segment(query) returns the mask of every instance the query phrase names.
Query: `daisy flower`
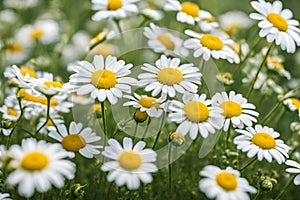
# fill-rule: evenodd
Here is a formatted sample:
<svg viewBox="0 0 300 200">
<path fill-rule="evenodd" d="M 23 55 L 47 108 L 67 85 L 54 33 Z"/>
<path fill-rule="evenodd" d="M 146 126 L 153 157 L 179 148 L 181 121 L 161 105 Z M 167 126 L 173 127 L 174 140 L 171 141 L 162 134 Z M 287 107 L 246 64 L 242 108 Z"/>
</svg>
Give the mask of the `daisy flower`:
<svg viewBox="0 0 300 200">
<path fill-rule="evenodd" d="M 30 52 L 30 47 L 29 47 L 17 38 L 15 40 L 6 46 L 4 51 L 5 55 L 5 59 L 8 63 L 15 64 L 24 62 L 27 59 Z"/>
<path fill-rule="evenodd" d="M 59 144 L 51 144 L 44 141 L 37 141 L 32 138 L 27 139 L 23 139 L 21 146 L 17 145 L 12 145 L 9 150 L 9 155 L 12 159 L 10 166 L 14 169 L 8 176 L 6 182 L 9 186 L 14 186 L 18 185 L 18 191 L 20 195 L 29 198 L 34 194 L 35 188 L 39 193 L 45 192 L 51 189 L 52 184 L 58 188 L 62 188 L 64 185 L 64 179 L 74 179 L 75 170 L 75 164 L 68 160 L 63 159 L 67 157 L 67 153 L 62 149 Z"/>
<path fill-rule="evenodd" d="M 140 1 L 138 0 L 92 0 L 92 9 L 98 11 L 92 16 L 92 20 L 97 21 L 106 20 L 104 19 L 113 18 L 119 19 L 120 18 L 124 18 L 131 14 L 137 13 L 138 11 L 138 7 L 134 4 Z"/>
<path fill-rule="evenodd" d="M 127 64 L 122 60 L 118 61 L 116 57 L 108 56 L 105 60 L 102 55 L 95 55 L 92 64 L 87 61 L 82 61 L 78 62 L 78 67 L 75 71 L 75 74 L 71 75 L 69 83 L 65 86 L 70 88 L 71 92 L 75 92 L 79 95 L 85 95 L 90 94 L 91 98 L 95 99 L 97 98 L 100 102 L 104 102 L 107 98 L 111 104 L 116 104 L 119 98 L 123 97 L 123 92 L 127 93 L 131 93 L 131 86 L 136 85 L 136 79 L 129 77 L 125 77 L 131 73 L 130 69 L 134 66 L 131 64 Z"/>
<path fill-rule="evenodd" d="M 194 57 L 197 57 L 202 56 L 205 61 L 207 61 L 212 57 L 216 59 L 225 59 L 229 62 L 231 63 L 236 62 L 234 63 L 239 63 L 240 61 L 239 57 L 235 53 L 230 47 L 234 42 L 229 37 L 227 34 L 219 32 L 213 32 L 209 34 L 202 34 L 195 32 L 191 30 L 185 30 L 185 34 L 193 38 L 187 39 L 184 43 L 184 47 L 194 50 L 194 54 L 193 52 Z"/>
<path fill-rule="evenodd" d="M 180 65 L 180 58 L 168 58 L 164 55 L 162 55 L 161 58 L 156 61 L 155 66 L 146 63 L 140 68 L 148 73 L 143 73 L 139 74 L 138 78 L 140 79 L 138 85 L 142 87 L 146 86 L 145 89 L 146 92 L 152 91 L 152 96 L 156 96 L 161 92 L 163 97 L 167 95 L 174 98 L 177 92 L 182 94 L 187 91 L 194 93 L 197 93 L 198 85 L 201 84 L 200 80 L 202 75 L 197 67 L 194 67 L 193 64 L 184 64 Z"/>
<path fill-rule="evenodd" d="M 0 193 L 0 200 L 12 200 L 10 197 L 9 199 L 10 195 L 9 193 Z"/>
<path fill-rule="evenodd" d="M 247 179 L 240 177 L 240 172 L 229 167 L 223 170 L 216 166 L 208 165 L 200 172 L 200 176 L 206 177 L 199 181 L 199 187 L 201 191 L 205 193 L 208 198 L 212 199 L 217 198 L 215 199 L 230 200 L 237 199 L 250 200 L 248 193 L 255 193 L 258 191 L 248 183 Z"/>
<path fill-rule="evenodd" d="M 19 87 L 26 88 L 30 88 L 29 84 L 28 83 L 32 80 L 33 83 L 36 80 L 37 76 L 37 72 L 33 69 L 29 67 L 23 66 L 19 67 L 15 65 L 13 65 L 8 67 L 7 67 L 4 73 L 4 76 L 9 79 L 15 84 Z"/>
<path fill-rule="evenodd" d="M 151 19 L 157 21 L 161 20 L 162 19 L 164 15 L 162 14 L 164 13 L 159 10 L 154 9 L 150 7 L 148 7 L 143 9 L 142 10 L 141 12 L 146 18 Z"/>
<path fill-rule="evenodd" d="M 288 167 L 285 171 L 289 173 L 294 173 L 292 174 L 296 173 L 297 174 L 294 180 L 294 184 L 296 185 L 300 185 L 300 164 L 297 162 L 293 160 L 286 160 L 285 164 L 291 167 L 289 169 Z"/>
<path fill-rule="evenodd" d="M 246 130 L 237 129 L 234 131 L 243 134 L 234 138 L 234 144 L 236 144 L 238 149 L 242 150 L 244 152 L 248 152 L 247 155 L 250 159 L 256 155 L 260 162 L 264 157 L 268 162 L 272 162 L 273 158 L 280 164 L 285 163 L 285 157 L 288 158 L 288 152 L 290 147 L 285 144 L 281 139 L 276 139 L 281 135 L 273 129 L 266 126 L 259 125 L 255 125 L 255 128 L 250 127 L 246 127 Z"/>
<path fill-rule="evenodd" d="M 210 32 L 219 27 L 219 23 L 217 22 L 216 21 L 214 16 L 209 13 L 209 17 L 203 18 L 202 20 L 198 21 L 198 24 L 201 30 L 205 32 Z"/>
<path fill-rule="evenodd" d="M 258 76 L 254 84 L 254 89 L 260 89 L 265 83 L 267 79 L 267 75 L 263 72 L 259 72 Z M 242 83 L 248 83 L 250 84 L 252 82 L 256 75 L 257 71 L 257 69 L 253 69 L 249 72 L 251 73 L 247 73 L 247 77 L 246 77 L 242 79 Z"/>
<path fill-rule="evenodd" d="M 168 108 L 171 113 L 168 116 L 169 120 L 181 125 L 177 126 L 176 132 L 180 133 L 183 135 L 189 134 L 192 140 L 196 139 L 198 132 L 200 133 L 203 138 L 207 137 L 209 133 L 215 133 L 216 131 L 221 129 L 224 122 L 224 118 L 222 115 L 222 110 L 218 107 L 212 106 L 210 100 L 206 100 L 206 94 L 199 95 L 197 94 L 185 93 L 182 98 L 183 102 L 178 102 L 180 101 L 173 100 Z"/>
<path fill-rule="evenodd" d="M 220 25 L 222 30 L 228 34 L 231 35 L 240 29 L 245 29 L 249 28 L 252 24 L 252 22 L 249 18 L 248 15 L 243 12 L 239 11 L 228 11 L 230 12 L 223 13 L 223 14 L 219 16 Z"/>
<path fill-rule="evenodd" d="M 199 6 L 196 4 L 188 1 L 181 3 L 177 0 L 168 0 L 165 5 L 164 8 L 166 11 L 178 11 L 177 16 L 177 21 L 193 25 L 197 22 L 203 19 L 203 18 L 207 18 L 211 17 L 211 15 L 208 11 L 202 10 L 200 10 Z"/>
<path fill-rule="evenodd" d="M 81 123 L 77 123 L 77 124 L 73 121 L 71 121 L 69 128 L 69 132 L 64 124 L 60 124 L 57 126 L 59 133 L 55 130 L 51 130 L 48 136 L 60 142 L 62 146 L 65 150 L 69 152 L 69 156 L 71 157 L 75 157 L 75 153 L 78 152 L 83 156 L 87 158 L 91 158 L 95 155 L 97 155 L 101 152 L 97 149 L 99 149 L 103 147 L 100 145 L 96 145 L 93 143 L 100 141 L 101 137 L 96 135 L 96 133 L 92 131 L 92 129 L 88 127 L 83 129 L 83 127 Z"/>
<path fill-rule="evenodd" d="M 28 45 L 33 45 L 36 40 L 37 40 L 43 44 L 46 45 L 56 42 L 59 38 L 59 26 L 57 22 L 53 20 L 49 19 L 41 19 L 37 21 L 33 24 L 28 25 L 24 25 L 17 33 L 17 37 L 21 39 Z"/>
<path fill-rule="evenodd" d="M 298 27 L 299 23 L 297 20 L 291 19 L 293 16 L 292 12 L 288 9 L 283 9 L 282 1 L 274 1 L 273 3 L 267 2 L 263 0 L 253 1 L 251 3 L 252 7 L 259 13 L 251 13 L 250 18 L 261 21 L 258 24 L 260 29 L 259 36 L 262 37 L 266 37 L 267 41 L 271 44 L 275 40 L 276 45 L 280 45 L 281 49 L 285 50 L 289 53 L 294 53 L 296 50 L 296 45 L 299 46 L 300 44 L 300 30 Z"/>
<path fill-rule="evenodd" d="M 269 56 L 267 58 L 267 67 L 272 70 L 276 71 L 282 76 L 283 76 L 289 80 L 291 79 L 291 75 L 287 70 L 286 71 L 282 62 L 282 59 L 280 57 L 272 56 L 273 57 Z"/>
<path fill-rule="evenodd" d="M 227 92 L 217 93 L 212 97 L 212 105 L 215 106 L 219 107 L 223 109 L 223 114 L 225 118 L 225 122 L 224 125 L 223 130 L 226 131 L 229 129 L 230 123 L 232 123 L 233 127 L 243 128 L 245 124 L 247 126 L 251 126 L 253 122 L 257 122 L 257 120 L 258 119 L 254 118 L 259 116 L 259 113 L 253 110 L 254 108 L 255 110 L 255 105 L 248 103 L 246 98 L 245 98 L 240 94 L 236 94 L 235 91 L 230 91 L 228 96 Z"/>
<path fill-rule="evenodd" d="M 163 108 L 160 107 L 165 99 L 166 98 L 162 98 L 162 97 L 158 99 L 153 97 L 150 97 L 146 95 L 141 95 L 141 96 L 136 93 L 134 93 L 133 96 L 128 95 L 124 95 L 124 98 L 127 98 L 131 100 L 123 104 L 123 106 L 134 106 L 132 107 L 137 108 L 142 112 L 147 112 L 147 114 L 151 117 L 156 117 L 156 118 L 160 117 L 163 112 Z"/>
<path fill-rule="evenodd" d="M 123 140 L 123 147 L 116 139 L 109 139 L 108 142 L 109 146 L 106 146 L 104 151 L 102 153 L 104 156 L 112 160 L 105 163 L 101 166 L 102 171 L 110 171 L 106 179 L 110 182 L 115 181 L 118 187 L 120 187 L 126 184 L 127 188 L 131 190 L 138 189 L 140 185 L 140 181 L 144 183 L 151 183 L 153 178 L 152 179 L 151 173 L 155 172 L 158 170 L 156 166 L 153 162 L 155 162 L 157 156 L 156 152 L 151 149 L 144 149 L 147 143 L 140 141 L 133 146 L 132 138 L 125 137 Z"/>
<path fill-rule="evenodd" d="M 292 111 L 298 110 L 300 113 L 300 100 L 296 98 L 289 98 L 283 101 L 284 106 L 285 105 L 289 107 L 288 108 Z"/>
<path fill-rule="evenodd" d="M 144 30 L 144 35 L 149 39 L 148 42 L 149 47 L 151 47 L 155 52 L 160 53 L 164 53 L 165 55 L 169 55 L 173 53 L 177 55 L 187 56 L 188 54 L 188 50 L 184 48 L 183 47 L 183 41 L 181 38 L 177 37 L 170 33 L 165 29 L 163 29 L 156 25 L 152 23 L 150 23 L 150 27 L 145 27 Z"/>
</svg>

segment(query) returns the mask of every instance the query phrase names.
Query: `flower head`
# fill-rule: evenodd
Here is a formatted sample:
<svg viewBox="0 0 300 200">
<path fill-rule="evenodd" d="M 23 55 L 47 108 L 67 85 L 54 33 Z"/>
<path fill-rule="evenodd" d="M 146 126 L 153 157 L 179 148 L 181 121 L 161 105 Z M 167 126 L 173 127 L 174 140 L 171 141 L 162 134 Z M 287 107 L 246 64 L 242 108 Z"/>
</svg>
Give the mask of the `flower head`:
<svg viewBox="0 0 300 200">
<path fill-rule="evenodd" d="M 32 196 L 35 190 L 39 192 L 45 192 L 51 189 L 52 184 L 58 188 L 62 188 L 64 185 L 64 178 L 73 179 L 75 171 L 75 164 L 67 160 L 63 159 L 67 157 L 67 153 L 62 149 L 59 144 L 51 144 L 44 141 L 37 141 L 34 139 L 31 138 L 23 140 L 21 146 L 17 145 L 12 145 L 9 150 L 9 155 L 12 159 L 10 166 L 14 169 L 8 176 L 6 181 L 8 185 L 12 186 L 19 185 L 18 190 L 20 195 L 28 198 Z"/>
<path fill-rule="evenodd" d="M 236 144 L 238 149 L 240 149 L 244 152 L 248 152 L 247 155 L 250 159 L 256 155 L 257 155 L 259 161 L 261 161 L 264 157 L 268 162 L 272 162 L 273 158 L 280 164 L 285 163 L 285 158 L 289 158 L 288 153 L 290 147 L 285 144 L 281 139 L 276 139 L 281 135 L 273 129 L 266 126 L 256 125 L 255 124 L 255 128 L 247 127 L 246 130 L 237 129 L 234 131 L 243 134 L 234 138 L 234 144 Z"/>
<path fill-rule="evenodd" d="M 261 21 L 258 24 L 259 28 L 261 28 L 259 35 L 261 37 L 266 37 L 267 41 L 270 43 L 275 41 L 276 45 L 280 45 L 281 49 L 285 50 L 289 53 L 294 53 L 296 50 L 296 45 L 299 46 L 300 44 L 300 29 L 298 28 L 299 22 L 296 20 L 292 19 L 293 15 L 289 9 L 283 9 L 282 1 L 274 1 L 273 3 L 267 2 L 263 0 L 253 1 L 251 3 L 252 7 L 259 13 L 251 13 L 250 18 Z"/>
<path fill-rule="evenodd" d="M 253 187 L 249 185 L 247 179 L 240 177 L 240 172 L 229 167 L 223 170 L 216 166 L 208 165 L 200 172 L 200 176 L 206 177 L 199 181 L 199 187 L 201 191 L 205 193 L 208 198 L 213 199 L 213 198 L 226 200 L 233 199 L 239 199 L 250 200 L 248 193 L 256 193 L 257 190 Z"/>
<path fill-rule="evenodd" d="M 125 137 L 123 140 L 123 147 L 116 139 L 109 139 L 108 142 L 109 146 L 106 146 L 102 154 L 106 157 L 112 159 L 112 161 L 109 161 L 103 164 L 101 168 L 104 171 L 110 171 L 106 179 L 110 182 L 115 181 L 118 187 L 120 187 L 126 184 L 126 185 L 130 190 L 139 188 L 141 180 L 144 183 L 148 183 L 152 182 L 152 177 L 150 173 L 157 172 L 157 167 L 152 163 L 156 161 L 156 153 L 151 149 L 145 149 L 146 143 L 142 141 L 139 142 L 133 146 L 132 139 Z"/>
</svg>

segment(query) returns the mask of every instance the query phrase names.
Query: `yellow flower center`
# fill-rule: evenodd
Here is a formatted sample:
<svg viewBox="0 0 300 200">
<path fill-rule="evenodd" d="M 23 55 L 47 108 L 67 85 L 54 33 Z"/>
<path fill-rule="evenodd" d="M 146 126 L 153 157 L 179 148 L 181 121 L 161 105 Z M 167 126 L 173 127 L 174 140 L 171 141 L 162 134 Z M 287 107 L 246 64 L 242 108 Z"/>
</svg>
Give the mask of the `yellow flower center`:
<svg viewBox="0 0 300 200">
<path fill-rule="evenodd" d="M 155 107 L 159 106 L 159 104 L 154 102 L 158 99 L 151 97 L 143 97 L 139 99 L 138 103 L 145 108 L 148 108 Z"/>
<path fill-rule="evenodd" d="M 195 18 L 199 16 L 199 12 L 200 10 L 199 6 L 194 3 L 190 2 L 185 2 L 181 4 L 181 11 Z"/>
<path fill-rule="evenodd" d="M 16 110 L 12 108 L 8 108 L 7 110 L 7 114 L 11 116 L 18 117 L 18 114 Z"/>
<path fill-rule="evenodd" d="M 47 88 L 53 87 L 56 88 L 62 88 L 63 87 L 62 83 L 58 82 L 44 82 L 44 84 L 46 87 Z"/>
<path fill-rule="evenodd" d="M 237 29 L 238 31 L 238 29 L 241 25 L 238 23 L 234 23 L 232 24 L 227 28 L 226 28 L 222 30 L 228 34 L 228 35 L 232 35 Z"/>
<path fill-rule="evenodd" d="M 276 13 L 270 13 L 269 15 L 268 13 L 267 19 L 271 24 L 279 30 L 284 32 L 288 30 L 288 24 L 285 18 L 284 18 L 280 15 Z"/>
<path fill-rule="evenodd" d="M 212 16 L 208 18 L 203 18 L 204 21 L 209 22 L 214 22 L 215 20 L 216 19 Z"/>
<path fill-rule="evenodd" d="M 21 67 L 20 70 L 21 73 L 24 77 L 26 74 L 30 74 L 28 75 L 32 78 L 36 78 L 36 74 L 34 70 L 30 68 L 26 67 Z"/>
<path fill-rule="evenodd" d="M 142 164 L 142 160 L 141 156 L 137 153 L 130 150 L 126 151 L 123 151 L 120 155 L 118 159 L 118 161 L 121 167 L 126 170 L 130 171 L 138 169 Z"/>
<path fill-rule="evenodd" d="M 291 100 L 293 105 L 296 106 L 297 109 L 300 109 L 300 100 L 295 98 L 290 98 L 290 100 Z"/>
<path fill-rule="evenodd" d="M 117 10 L 121 8 L 122 6 L 122 0 L 109 0 L 107 4 L 107 10 Z"/>
<path fill-rule="evenodd" d="M 62 143 L 63 148 L 67 150 L 67 151 L 78 152 L 81 148 L 85 147 L 86 143 L 84 138 L 79 134 L 71 134 L 64 137 L 61 143 Z"/>
<path fill-rule="evenodd" d="M 48 159 L 47 155 L 41 152 L 34 151 L 34 152 L 27 153 L 22 159 L 21 162 L 21 167 L 25 170 L 33 172 L 36 171 L 40 171 L 47 167 L 49 163 L 49 159 Z"/>
<path fill-rule="evenodd" d="M 116 85 L 117 81 L 117 79 L 115 75 L 112 71 L 106 70 L 97 70 L 92 74 L 91 81 L 92 84 L 99 89 L 108 89 L 112 88 Z"/>
<path fill-rule="evenodd" d="M 17 96 L 20 97 L 22 97 L 22 100 L 28 101 L 36 103 L 41 103 L 39 104 L 47 105 L 47 99 L 45 98 L 37 97 L 29 94 L 23 89 L 22 89 L 18 92 Z M 50 107 L 54 107 L 58 105 L 59 104 L 58 101 L 52 98 L 50 101 Z"/>
<path fill-rule="evenodd" d="M 236 117 L 241 115 L 242 114 L 242 110 L 241 106 L 237 103 L 233 101 L 226 101 L 221 104 L 220 103 L 220 107 L 224 110 L 223 115 L 227 118 Z"/>
<path fill-rule="evenodd" d="M 207 106 L 201 102 L 195 101 L 189 101 L 184 105 L 183 109 L 186 115 L 187 119 L 193 122 L 197 123 L 202 122 L 208 119 L 209 117 L 210 112 Z"/>
<path fill-rule="evenodd" d="M 274 138 L 269 134 L 261 132 L 256 133 L 254 136 L 253 136 L 251 141 L 257 146 L 263 149 L 272 149 L 276 147 L 276 142 Z"/>
<path fill-rule="evenodd" d="M 174 51 L 175 47 L 175 45 L 172 41 L 168 35 L 164 34 L 160 34 L 157 38 L 157 39 L 162 45 L 166 47 L 166 49 L 171 50 L 169 51 Z"/>
<path fill-rule="evenodd" d="M 204 34 L 200 39 L 200 44 L 201 42 L 202 46 L 209 48 L 211 50 L 221 50 L 223 47 L 224 46 L 222 41 L 219 37 L 209 34 Z"/>
<path fill-rule="evenodd" d="M 94 104 L 93 106 L 93 110 L 96 112 L 101 112 L 102 110 L 101 105 L 99 104 Z"/>
<path fill-rule="evenodd" d="M 136 109 L 136 112 L 134 114 L 134 120 L 137 122 L 143 122 L 147 119 L 148 115 L 146 111 L 143 111 L 143 113 L 140 109 Z"/>
<path fill-rule="evenodd" d="M 220 72 L 218 75 L 226 79 L 231 80 L 232 80 L 232 75 L 230 73 L 226 72 Z"/>
<path fill-rule="evenodd" d="M 267 59 L 268 63 L 273 65 L 279 70 L 283 70 L 284 69 L 284 65 L 281 63 L 275 60 L 271 57 L 269 56 Z"/>
<path fill-rule="evenodd" d="M 22 50 L 22 46 L 16 43 L 12 43 L 14 44 L 9 45 L 7 49 L 6 50 L 10 53 L 12 54 L 20 52 Z"/>
<path fill-rule="evenodd" d="M 33 39 L 37 39 L 41 37 L 44 33 L 44 31 L 40 29 L 35 29 L 31 31 L 31 34 L 30 34 Z"/>
<path fill-rule="evenodd" d="M 219 173 L 218 173 L 216 177 L 216 180 L 217 184 L 225 190 L 229 191 L 234 190 L 237 188 L 238 184 L 238 182 L 235 176 L 232 174 L 228 172 L 224 171 L 223 171 Z"/>
<path fill-rule="evenodd" d="M 164 68 L 160 70 L 157 75 L 158 79 L 159 82 L 165 85 L 169 85 L 169 86 L 180 83 L 183 79 L 183 75 L 181 71 L 175 68 Z"/>
</svg>

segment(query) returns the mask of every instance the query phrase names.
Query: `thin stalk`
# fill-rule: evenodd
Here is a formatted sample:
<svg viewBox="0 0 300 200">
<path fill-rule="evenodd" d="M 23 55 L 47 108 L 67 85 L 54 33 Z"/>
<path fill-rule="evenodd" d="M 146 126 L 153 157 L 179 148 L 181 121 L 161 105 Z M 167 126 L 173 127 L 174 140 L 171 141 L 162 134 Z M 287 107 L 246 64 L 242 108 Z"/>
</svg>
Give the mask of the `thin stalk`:
<svg viewBox="0 0 300 200">
<path fill-rule="evenodd" d="M 279 200 L 280 198 L 286 191 L 293 181 L 293 180 L 295 176 L 293 176 L 281 191 L 278 195 L 275 200 Z"/>
<path fill-rule="evenodd" d="M 257 79 L 259 74 L 266 62 L 268 56 L 272 50 L 275 45 L 275 43 L 272 43 L 269 48 L 262 62 L 261 61 L 261 65 L 260 65 L 254 78 L 251 83 L 250 88 L 248 91 L 247 95 L 246 96 L 247 100 L 249 98 L 254 88 L 254 85 Z"/>
<path fill-rule="evenodd" d="M 46 120 L 40 128 L 36 131 L 35 135 L 37 135 L 40 131 L 41 129 L 47 125 L 48 121 L 50 118 L 50 107 L 51 97 L 53 96 L 47 96 L 47 107 Z"/>
<path fill-rule="evenodd" d="M 148 21 L 149 20 L 145 17 L 143 17 L 143 19 L 141 23 L 139 24 L 137 28 L 139 28 L 146 24 Z"/>
<path fill-rule="evenodd" d="M 136 122 L 134 131 L 133 140 L 134 141 L 136 139 L 138 126 L 138 122 Z"/>
<path fill-rule="evenodd" d="M 172 168 L 171 155 L 172 149 L 172 145 L 170 142 L 169 146 L 168 159 L 168 164 L 169 162 L 168 166 L 169 176 L 169 181 L 168 179 L 169 183 L 169 194 L 171 199 L 172 197 Z"/>
<path fill-rule="evenodd" d="M 152 147 L 152 149 L 154 149 L 157 143 L 162 130 L 162 127 L 164 123 L 165 114 L 163 114 L 160 126 L 159 130 L 157 134 L 157 136 L 154 143 Z"/>
<path fill-rule="evenodd" d="M 261 124 L 264 124 L 266 121 L 267 123 L 267 121 L 274 113 L 280 105 L 281 103 L 281 101 L 277 102 L 276 104 L 268 114 L 262 119 Z"/>
<path fill-rule="evenodd" d="M 151 123 L 151 119 L 152 118 L 148 117 L 148 121 L 144 132 L 141 140 L 144 141 L 145 138 L 148 130 L 149 128 L 149 124 Z"/>
<path fill-rule="evenodd" d="M 241 172 L 242 171 L 246 168 L 252 164 L 256 161 L 257 161 L 257 158 L 255 157 L 254 156 L 251 160 L 242 167 L 241 167 L 239 171 Z"/>
<path fill-rule="evenodd" d="M 104 102 L 100 102 L 101 106 L 102 117 L 103 125 L 103 130 L 106 137 L 108 137 L 107 132 L 106 120 L 105 111 L 105 102 L 103 101 Z"/>
<path fill-rule="evenodd" d="M 226 140 L 226 148 L 228 148 L 229 139 L 231 134 L 231 126 L 230 126 L 227 133 Z"/>
<path fill-rule="evenodd" d="M 115 22 L 118 29 L 119 33 L 122 33 L 122 29 L 120 24 L 120 20 L 118 19 L 114 19 L 114 23 Z"/>
</svg>

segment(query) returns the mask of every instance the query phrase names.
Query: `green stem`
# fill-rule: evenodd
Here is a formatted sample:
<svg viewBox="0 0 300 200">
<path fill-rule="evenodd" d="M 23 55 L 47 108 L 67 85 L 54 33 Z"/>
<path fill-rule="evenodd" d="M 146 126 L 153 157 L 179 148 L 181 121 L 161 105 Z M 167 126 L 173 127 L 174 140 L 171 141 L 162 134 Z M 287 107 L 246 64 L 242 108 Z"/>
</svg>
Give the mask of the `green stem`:
<svg viewBox="0 0 300 200">
<path fill-rule="evenodd" d="M 134 142 L 135 140 L 137 135 L 138 123 L 139 122 L 136 122 L 134 131 L 133 140 Z"/>
<path fill-rule="evenodd" d="M 154 149 L 157 143 L 162 130 L 162 127 L 164 123 L 165 114 L 163 114 L 161 121 L 160 127 L 158 132 L 157 135 L 157 136 L 154 143 L 152 147 L 152 149 Z"/>
<path fill-rule="evenodd" d="M 241 172 L 242 171 L 246 168 L 252 164 L 256 161 L 257 161 L 257 158 L 255 157 L 254 156 L 251 160 L 242 167 L 241 167 L 239 171 Z"/>
<path fill-rule="evenodd" d="M 12 129 L 8 137 L 8 139 L 6 144 L 6 148 L 7 150 L 10 145 L 10 143 L 12 135 L 14 132 L 17 126 L 24 114 L 24 112 L 21 101 L 21 98 L 18 98 L 18 103 L 20 111 L 20 115 L 17 120 Z"/>
<path fill-rule="evenodd" d="M 281 188 L 281 191 L 278 195 L 275 200 L 279 200 L 281 196 L 285 193 L 287 189 L 291 184 L 292 183 L 295 176 L 293 176 L 285 186 L 282 190 Z"/>
<path fill-rule="evenodd" d="M 145 16 L 142 21 L 138 26 L 137 28 L 139 28 L 146 24 L 148 21 L 148 20 Z"/>
<path fill-rule="evenodd" d="M 260 72 L 265 64 L 268 56 L 275 45 L 275 43 L 272 43 L 269 48 L 263 60 L 260 65 L 254 78 L 251 83 L 250 88 L 248 91 L 247 95 L 246 96 L 247 100 L 249 98 L 254 88 L 254 85 L 258 77 Z"/>
<path fill-rule="evenodd" d="M 148 130 L 149 129 L 149 125 L 151 121 L 151 119 L 149 116 L 148 119 L 147 125 L 144 132 L 141 140 L 144 141 L 145 138 Z"/>
<path fill-rule="evenodd" d="M 172 199 L 172 164 L 171 159 L 172 145 L 173 144 L 169 143 L 169 149 L 168 156 L 168 160 L 169 166 L 168 164 L 169 178 L 169 191 L 170 199 Z"/>
<path fill-rule="evenodd" d="M 122 33 L 122 29 L 120 24 L 120 20 L 118 19 L 114 19 L 115 22 L 117 26 L 119 33 Z"/>
<path fill-rule="evenodd" d="M 52 96 L 47 96 L 47 107 L 46 120 L 40 128 L 36 131 L 35 135 L 37 135 L 40 131 L 41 129 L 47 125 L 49 119 L 50 121 L 50 118 L 52 122 L 52 119 L 50 117 L 50 104 Z"/>
<path fill-rule="evenodd" d="M 230 126 L 227 133 L 226 140 L 226 148 L 228 148 L 229 139 L 231 134 L 231 126 Z"/>
<path fill-rule="evenodd" d="M 253 200 L 257 200 L 261 193 L 261 190 L 259 188 L 258 191 L 254 198 L 253 199 Z"/>
<path fill-rule="evenodd" d="M 240 62 L 239 67 L 238 65 L 233 73 L 233 76 L 240 70 L 245 62 L 250 56 L 251 54 L 254 50 L 257 45 L 258 45 L 262 38 L 260 37 L 258 37 L 258 38 L 255 42 L 253 46 L 251 47 L 249 51 L 246 55 L 244 59 Z"/>
<path fill-rule="evenodd" d="M 261 124 L 262 124 L 266 123 L 269 118 L 270 118 L 280 105 L 281 103 L 281 101 L 277 102 L 275 106 L 273 106 L 272 110 L 262 119 Z"/>
<path fill-rule="evenodd" d="M 106 137 L 108 137 L 107 132 L 106 120 L 105 111 L 105 101 L 101 102 L 100 101 L 101 107 L 102 116 L 103 126 L 103 130 Z"/>
</svg>

